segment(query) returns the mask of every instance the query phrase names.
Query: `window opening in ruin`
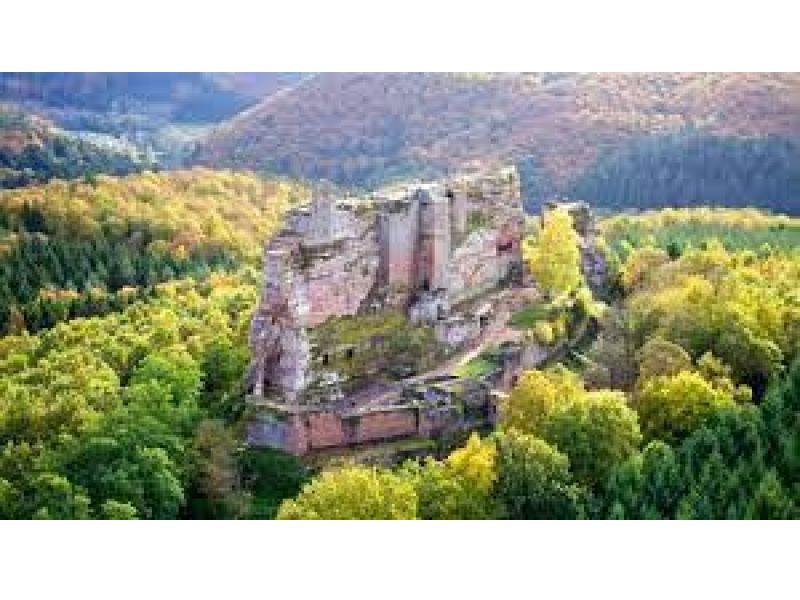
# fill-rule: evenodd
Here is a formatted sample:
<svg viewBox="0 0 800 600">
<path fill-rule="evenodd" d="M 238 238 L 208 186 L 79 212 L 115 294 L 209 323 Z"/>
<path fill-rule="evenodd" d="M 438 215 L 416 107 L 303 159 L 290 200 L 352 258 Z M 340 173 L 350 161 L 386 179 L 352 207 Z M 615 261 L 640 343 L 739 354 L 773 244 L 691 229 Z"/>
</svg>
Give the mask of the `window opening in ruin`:
<svg viewBox="0 0 800 600">
<path fill-rule="evenodd" d="M 329 354 L 325 353 L 324 353 L 322 357 L 322 363 L 325 367 L 326 366 L 329 364 Z"/>
<path fill-rule="evenodd" d="M 424 278 L 422 282 L 422 290 L 426 292 L 430 291 L 430 283 L 428 279 Z"/>
<path fill-rule="evenodd" d="M 479 318 L 480 328 L 484 328 L 488 325 L 489 321 L 489 319 L 488 315 L 481 315 Z"/>
<path fill-rule="evenodd" d="M 347 359 L 348 360 L 352 360 L 354 357 L 354 350 L 353 348 L 349 348 L 345 351 L 345 355 Z"/>
<path fill-rule="evenodd" d="M 445 320 L 446 316 L 444 308 L 442 305 L 437 305 L 437 319 L 440 320 Z"/>
<path fill-rule="evenodd" d="M 509 241 L 504 243 L 498 244 L 497 248 L 498 252 L 507 252 L 512 250 L 513 248 L 513 242 Z"/>
</svg>

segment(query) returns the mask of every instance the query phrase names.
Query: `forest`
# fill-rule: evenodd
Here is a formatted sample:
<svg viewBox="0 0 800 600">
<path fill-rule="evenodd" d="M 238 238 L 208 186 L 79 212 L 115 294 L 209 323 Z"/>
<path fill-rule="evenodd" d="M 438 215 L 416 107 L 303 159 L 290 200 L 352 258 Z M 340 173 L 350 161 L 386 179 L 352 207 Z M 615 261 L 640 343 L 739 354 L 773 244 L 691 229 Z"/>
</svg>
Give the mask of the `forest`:
<svg viewBox="0 0 800 600">
<path fill-rule="evenodd" d="M 240 442 L 244 405 L 241 381 L 248 362 L 247 332 L 256 294 L 261 240 L 277 227 L 286 207 L 305 198 L 305 190 L 289 182 L 203 170 L 99 179 L 93 183 L 62 182 L 0 193 L 3 241 L 2 281 L 7 311 L 6 335 L 0 339 L 0 504 L 1 518 L 225 518 L 273 515 L 281 498 L 296 492 L 307 468 L 288 455 L 244 449 Z"/>
<path fill-rule="evenodd" d="M 146 173 L 125 178 L 98 177 L 88 182 L 59 182 L 0 193 L 0 332 L 37 331 L 74 317 L 100 315 L 125 306 L 135 300 L 152 295 L 155 284 L 189 276 L 203 279 L 213 272 L 232 271 L 258 258 L 261 242 L 276 225 L 283 210 L 306 193 L 296 185 L 276 180 L 266 181 L 250 176 L 196 170 L 164 174 Z"/>
<path fill-rule="evenodd" d="M 800 195 L 800 144 L 796 139 L 775 137 L 755 138 L 722 137 L 689 133 L 680 135 L 648 137 L 622 150 L 605 156 L 569 184 L 567 196 L 584 199 L 599 208 L 611 210 L 637 209 L 641 210 L 666 207 L 690 207 L 700 205 L 738 207 L 757 206 L 781 213 L 800 215 L 797 199 Z"/>
<path fill-rule="evenodd" d="M 60 131 L 51 123 L 43 119 L 37 118 L 18 109 L 0 104 L 0 189 L 15 188 L 56 179 L 67 179 L 90 178 L 100 173 L 123 175 L 140 171 L 153 166 L 152 162 L 139 153 L 108 148 Z"/>
<path fill-rule="evenodd" d="M 248 412 L 242 383 L 249 361 L 247 334 L 261 278 L 259 266 L 263 240 L 278 228 L 287 209 L 307 199 L 307 189 L 289 180 L 202 169 L 45 183 L 0 193 L 0 440 L 0 517 L 50 519 L 305 518 L 524 519 L 565 518 L 797 518 L 800 495 L 800 295 L 800 220 L 753 209 L 677 208 L 608 216 L 600 224 L 601 243 L 610 271 L 606 286 L 592 297 L 581 278 L 577 240 L 568 221 L 550 218 L 544 227 L 532 227 L 524 248 L 531 270 L 556 303 L 561 296 L 581 297 L 599 324 L 596 338 L 557 366 L 526 372 L 500 406 L 500 422 L 495 432 L 474 435 L 429 458 L 409 460 L 391 467 L 335 461 L 322 469 L 277 451 L 248 448 L 242 443 Z M 533 312 L 517 324 L 541 337 L 543 326 Z"/>
<path fill-rule="evenodd" d="M 278 227 L 285 209 L 306 199 L 306 190 L 290 181 L 202 170 L 54 182 L 0 193 L 0 296 L 5 336 L 0 341 L 0 509 L 7 518 L 795 518 L 798 504 L 800 368 L 800 300 L 795 283 L 800 279 L 800 221 L 751 209 L 673 209 L 608 217 L 600 229 L 611 274 L 605 291 L 593 300 L 601 331 L 591 346 L 556 368 L 526 372 L 502 406 L 499 429 L 486 437 L 474 436 L 448 454 L 388 467 L 344 464 L 318 471 L 279 451 L 248 449 L 240 443 L 247 413 L 241 381 L 248 364 L 247 333 L 258 287 L 260 242 Z M 533 273 L 557 295 L 581 290 L 575 237 L 554 228 L 535 232 L 525 244 Z"/>
</svg>

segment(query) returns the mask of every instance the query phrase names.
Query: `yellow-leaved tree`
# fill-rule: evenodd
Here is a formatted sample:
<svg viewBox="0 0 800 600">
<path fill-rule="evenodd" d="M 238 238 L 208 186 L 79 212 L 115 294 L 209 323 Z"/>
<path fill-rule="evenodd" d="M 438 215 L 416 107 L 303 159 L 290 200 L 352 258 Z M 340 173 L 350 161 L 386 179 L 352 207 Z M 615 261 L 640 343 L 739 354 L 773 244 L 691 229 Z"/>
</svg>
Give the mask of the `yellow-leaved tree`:
<svg viewBox="0 0 800 600">
<path fill-rule="evenodd" d="M 526 262 L 537 284 L 545 294 L 551 297 L 569 293 L 577 289 L 582 284 L 581 261 L 578 235 L 574 229 L 572 217 L 567 211 L 556 209 L 547 213 L 541 230 L 535 240 L 524 245 L 523 250 Z"/>
<path fill-rule="evenodd" d="M 443 461 L 430 458 L 423 462 L 408 461 L 400 473 L 409 481 L 413 482 L 418 496 L 418 516 L 423 519 L 463 520 L 468 519 L 492 519 L 497 517 L 499 508 L 493 494 L 496 477 L 495 460 L 497 451 L 494 442 L 487 438 L 482 439 L 473 432 L 465 446 L 454 451 Z"/>
<path fill-rule="evenodd" d="M 585 390 L 581 380 L 572 372 L 564 368 L 555 368 L 546 371 L 532 370 L 522 372 L 516 385 L 511 393 L 501 406 L 500 423 L 503 430 L 514 429 L 526 433 L 537 433 L 541 423 L 557 404 L 570 401 L 584 394 Z"/>
<path fill-rule="evenodd" d="M 733 395 L 728 390 L 716 388 L 699 373 L 683 371 L 674 375 L 658 376 L 647 381 L 638 396 L 636 406 L 645 436 L 650 439 L 656 438 L 674 444 L 699 427 L 721 409 L 735 407 Z"/>
<path fill-rule="evenodd" d="M 278 512 L 277 519 L 296 520 L 406 520 L 417 518 L 417 495 L 412 482 L 385 469 L 354 465 L 324 472 L 304 487 L 296 499 L 284 501 Z"/>
</svg>

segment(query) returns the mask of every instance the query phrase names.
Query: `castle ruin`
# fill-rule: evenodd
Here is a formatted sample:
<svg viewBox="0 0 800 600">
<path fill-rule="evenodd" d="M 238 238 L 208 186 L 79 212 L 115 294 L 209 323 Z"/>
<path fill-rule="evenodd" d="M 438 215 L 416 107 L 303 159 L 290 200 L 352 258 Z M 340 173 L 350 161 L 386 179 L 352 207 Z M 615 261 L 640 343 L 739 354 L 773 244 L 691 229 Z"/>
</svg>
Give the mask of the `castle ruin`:
<svg viewBox="0 0 800 600">
<path fill-rule="evenodd" d="M 338 198 L 325 191 L 316 192 L 309 205 L 290 212 L 285 227 L 267 243 L 264 254 L 264 288 L 252 322 L 250 337 L 252 360 L 248 376 L 249 400 L 255 415 L 249 430 L 250 444 L 277 447 L 299 455 L 321 450 L 407 438 L 430 438 L 494 423 L 496 411 L 493 390 L 510 387 L 511 367 L 518 368 L 523 353 L 518 350 L 503 353 L 504 367 L 483 381 L 454 376 L 447 360 L 463 355 L 488 339 L 508 345 L 518 337 L 497 337 L 497 330 L 507 333 L 508 302 L 505 293 L 523 284 L 521 242 L 525 220 L 515 168 L 422 184 L 407 184 L 381 190 L 368 198 Z M 505 311 L 504 319 L 495 318 L 498 311 Z"/>
<path fill-rule="evenodd" d="M 264 289 L 251 329 L 251 346 L 254 358 L 250 376 L 252 394 L 257 397 L 269 395 L 288 404 L 303 402 L 303 393 L 315 381 L 309 331 L 332 317 L 358 315 L 392 308 L 402 311 L 416 324 L 436 325 L 442 342 L 448 342 L 450 308 L 497 288 L 521 272 L 520 238 L 524 218 L 516 171 L 511 169 L 489 176 L 460 177 L 443 183 L 408 185 L 386 190 L 369 199 L 335 199 L 326 195 L 316 195 L 309 206 L 290 213 L 286 227 L 267 244 L 264 256 Z"/>
</svg>

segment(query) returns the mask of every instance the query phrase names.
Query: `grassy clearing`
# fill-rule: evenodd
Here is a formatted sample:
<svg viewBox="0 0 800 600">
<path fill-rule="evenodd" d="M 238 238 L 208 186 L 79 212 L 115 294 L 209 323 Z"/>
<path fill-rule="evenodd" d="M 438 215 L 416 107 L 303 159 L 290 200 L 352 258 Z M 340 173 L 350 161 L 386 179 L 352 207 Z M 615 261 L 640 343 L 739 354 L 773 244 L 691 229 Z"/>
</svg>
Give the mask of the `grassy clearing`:
<svg viewBox="0 0 800 600">
<path fill-rule="evenodd" d="M 481 355 L 467 362 L 460 365 L 454 370 L 453 374 L 459 377 L 472 378 L 477 378 L 489 374 L 497 368 L 497 363 L 485 355 Z"/>
<path fill-rule="evenodd" d="M 539 322 L 550 317 L 553 309 L 551 303 L 541 302 L 535 302 L 524 307 L 516 312 L 511 316 L 510 323 L 513 327 L 521 329 L 531 329 Z"/>
</svg>

